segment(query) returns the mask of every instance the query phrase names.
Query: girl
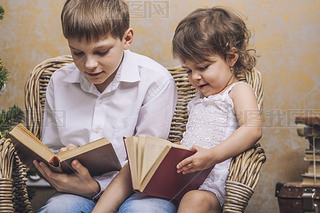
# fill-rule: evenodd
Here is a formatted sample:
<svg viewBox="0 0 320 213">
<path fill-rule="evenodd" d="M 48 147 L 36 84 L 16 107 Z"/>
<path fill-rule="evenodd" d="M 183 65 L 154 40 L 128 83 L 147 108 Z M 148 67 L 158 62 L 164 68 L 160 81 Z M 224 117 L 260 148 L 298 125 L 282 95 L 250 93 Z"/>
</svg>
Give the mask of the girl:
<svg viewBox="0 0 320 213">
<path fill-rule="evenodd" d="M 256 99 L 252 87 L 246 83 L 240 82 L 237 77 L 240 73 L 249 72 L 253 69 L 256 63 L 255 57 L 247 48 L 250 34 L 243 20 L 236 14 L 226 9 L 218 7 L 207 9 L 197 9 L 180 22 L 175 32 L 173 40 L 173 54 L 181 63 L 188 74 L 189 82 L 200 92 L 188 104 L 189 117 L 186 130 L 180 143 L 196 151 L 194 155 L 180 162 L 177 166 L 177 171 L 184 174 L 201 170 L 214 166 L 214 168 L 199 189 L 186 193 L 180 203 L 178 212 L 220 212 L 224 203 L 225 191 L 225 182 L 227 178 L 229 165 L 231 158 L 251 147 L 261 136 L 261 121 Z"/>
</svg>

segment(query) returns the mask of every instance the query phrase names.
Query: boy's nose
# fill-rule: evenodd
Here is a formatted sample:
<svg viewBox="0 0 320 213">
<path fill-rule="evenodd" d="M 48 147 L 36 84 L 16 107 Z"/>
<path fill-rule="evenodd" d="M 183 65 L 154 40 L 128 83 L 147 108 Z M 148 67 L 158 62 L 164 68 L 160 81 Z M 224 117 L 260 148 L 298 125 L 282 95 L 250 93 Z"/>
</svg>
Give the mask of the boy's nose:
<svg viewBox="0 0 320 213">
<path fill-rule="evenodd" d="M 86 56 L 85 63 L 86 68 L 88 69 L 92 69 L 97 67 L 98 65 L 97 59 L 96 61 L 95 58 L 91 56 Z"/>
</svg>

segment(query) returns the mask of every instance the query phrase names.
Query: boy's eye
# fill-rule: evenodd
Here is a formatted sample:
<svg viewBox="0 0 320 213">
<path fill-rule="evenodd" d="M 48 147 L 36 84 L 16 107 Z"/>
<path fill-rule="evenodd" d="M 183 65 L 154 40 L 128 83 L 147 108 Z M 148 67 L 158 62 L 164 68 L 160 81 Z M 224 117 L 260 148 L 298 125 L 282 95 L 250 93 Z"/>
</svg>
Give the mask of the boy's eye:
<svg viewBox="0 0 320 213">
<path fill-rule="evenodd" d="M 101 51 L 96 52 L 97 55 L 103 56 L 107 54 L 108 53 L 110 49 L 107 49 L 109 50 L 103 51 L 99 52 Z"/>
</svg>

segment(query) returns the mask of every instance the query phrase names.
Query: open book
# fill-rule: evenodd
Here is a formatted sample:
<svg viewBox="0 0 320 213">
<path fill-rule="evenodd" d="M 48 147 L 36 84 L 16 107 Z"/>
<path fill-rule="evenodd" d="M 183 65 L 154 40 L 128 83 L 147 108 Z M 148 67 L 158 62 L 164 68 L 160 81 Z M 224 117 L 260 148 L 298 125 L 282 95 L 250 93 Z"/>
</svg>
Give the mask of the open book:
<svg viewBox="0 0 320 213">
<path fill-rule="evenodd" d="M 133 136 L 124 139 L 127 153 L 133 188 L 135 191 L 154 196 L 180 200 L 187 191 L 198 189 L 199 187 L 205 180 L 212 169 L 210 168 L 205 170 L 187 174 L 177 173 L 176 167 L 179 162 L 195 153 L 195 152 L 189 150 L 182 145 L 178 145 L 166 140 L 149 136 Z"/>
<path fill-rule="evenodd" d="M 73 173 L 74 171 L 70 163 L 75 159 L 79 160 L 80 163 L 88 169 L 91 176 L 95 176 L 112 171 L 117 171 L 121 169 L 121 165 L 111 143 L 105 138 L 100 139 L 82 146 L 69 150 L 61 152 L 56 155 L 33 134 L 26 128 L 22 124 L 18 124 L 9 134 L 13 144 L 22 162 L 32 170 L 36 170 L 32 160 L 40 161 L 46 163 L 54 172 Z"/>
</svg>

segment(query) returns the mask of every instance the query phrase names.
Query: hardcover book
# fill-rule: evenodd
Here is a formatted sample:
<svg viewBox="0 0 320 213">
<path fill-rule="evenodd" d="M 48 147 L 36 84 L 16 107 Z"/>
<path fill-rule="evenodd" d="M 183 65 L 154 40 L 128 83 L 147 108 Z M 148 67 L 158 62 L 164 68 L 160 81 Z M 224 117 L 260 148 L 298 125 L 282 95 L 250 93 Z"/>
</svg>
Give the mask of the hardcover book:
<svg viewBox="0 0 320 213">
<path fill-rule="evenodd" d="M 49 168 L 56 172 L 67 173 L 73 173 L 74 171 L 70 163 L 75 159 L 79 160 L 80 163 L 88 169 L 91 176 L 101 175 L 101 174 L 112 171 L 117 171 L 121 169 L 121 165 L 111 143 L 105 138 L 100 139 L 82 146 L 55 154 L 22 124 L 18 124 L 9 134 L 12 142 L 22 162 L 32 170 L 36 170 L 32 160 L 41 161 L 48 165 Z"/>
<path fill-rule="evenodd" d="M 177 173 L 177 164 L 186 158 L 194 154 L 195 152 L 189 150 L 182 145 L 174 144 L 167 140 L 148 136 L 133 136 L 124 139 L 127 153 L 133 188 L 135 191 L 154 196 L 180 200 L 184 194 L 191 190 L 197 190 L 211 172 L 212 168 L 187 174 Z"/>
</svg>

